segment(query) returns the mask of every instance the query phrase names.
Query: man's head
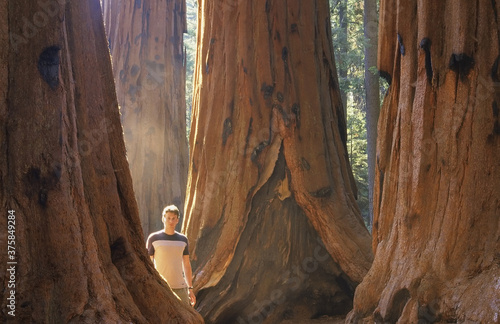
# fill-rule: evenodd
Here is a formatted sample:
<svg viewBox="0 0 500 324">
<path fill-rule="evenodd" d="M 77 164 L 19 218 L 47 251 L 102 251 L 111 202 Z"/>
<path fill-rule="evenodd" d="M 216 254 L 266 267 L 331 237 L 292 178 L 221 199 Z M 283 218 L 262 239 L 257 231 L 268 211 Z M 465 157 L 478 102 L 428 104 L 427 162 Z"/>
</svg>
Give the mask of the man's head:
<svg viewBox="0 0 500 324">
<path fill-rule="evenodd" d="M 174 214 L 179 218 L 179 209 L 174 205 L 168 205 L 170 206 L 166 206 L 163 210 L 162 215 L 164 217 L 166 213 L 170 212 Z"/>
<path fill-rule="evenodd" d="M 175 229 L 175 227 L 179 221 L 179 212 L 178 208 L 174 205 L 170 205 L 165 207 L 162 213 L 162 222 L 164 223 L 166 230 L 167 228 L 174 229 Z"/>
</svg>

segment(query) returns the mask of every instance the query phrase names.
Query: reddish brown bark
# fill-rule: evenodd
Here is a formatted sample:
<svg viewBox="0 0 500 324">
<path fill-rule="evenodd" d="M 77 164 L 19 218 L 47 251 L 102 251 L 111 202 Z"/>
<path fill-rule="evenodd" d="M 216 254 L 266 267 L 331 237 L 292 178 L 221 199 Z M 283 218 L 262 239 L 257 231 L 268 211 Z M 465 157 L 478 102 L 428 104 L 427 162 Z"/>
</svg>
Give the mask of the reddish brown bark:
<svg viewBox="0 0 500 324">
<path fill-rule="evenodd" d="M 354 322 L 427 323 L 431 322 L 498 323 L 500 293 L 499 289 L 500 211 L 500 134 L 498 106 L 500 102 L 499 65 L 500 26 L 499 21 L 500 3 L 495 1 L 420 1 L 413 4 L 392 0 L 381 2 L 381 14 L 379 46 L 379 67 L 392 82 L 382 110 L 379 126 L 373 243 L 376 253 L 373 266 L 356 291 L 353 311 L 348 322 Z"/>
<path fill-rule="evenodd" d="M 183 211 L 185 195 L 188 163 L 188 148 L 186 132 L 185 76 L 183 34 L 186 30 L 185 9 L 185 0 L 165 1 L 152 0 L 134 1 L 116 1 L 104 0 L 103 5 L 106 28 L 110 44 L 118 100 L 122 119 L 129 162 L 143 230 L 145 235 L 163 228 L 161 221 L 161 211 L 165 205 L 176 204 Z"/>
<path fill-rule="evenodd" d="M 284 1 L 199 1 L 198 47 L 190 147 L 190 167 L 184 228 L 192 242 L 199 310 L 208 323 L 256 322 L 277 323 L 286 316 L 308 318 L 325 314 L 339 314 L 347 312 L 351 306 L 352 291 L 371 265 L 370 236 L 365 228 L 355 201 L 355 188 L 346 152 L 345 139 L 345 119 L 340 98 L 332 49 L 328 1 Z"/>
<path fill-rule="evenodd" d="M 3 285 L 2 296 L 1 321 L 17 323 L 114 323 L 123 322 L 146 323 L 201 323 L 201 318 L 193 310 L 181 305 L 155 271 L 144 250 L 144 242 L 127 162 L 102 18 L 98 1 L 10 1 L 0 3 L 0 71 L 0 122 L 1 152 L 0 167 L 1 245 L 5 250 L 0 255 L 0 281 Z M 7 234 L 8 209 L 15 215 L 15 296 L 16 306 L 15 317 L 9 315 L 5 304 L 11 293 L 7 286 L 11 273 L 7 272 Z"/>
</svg>

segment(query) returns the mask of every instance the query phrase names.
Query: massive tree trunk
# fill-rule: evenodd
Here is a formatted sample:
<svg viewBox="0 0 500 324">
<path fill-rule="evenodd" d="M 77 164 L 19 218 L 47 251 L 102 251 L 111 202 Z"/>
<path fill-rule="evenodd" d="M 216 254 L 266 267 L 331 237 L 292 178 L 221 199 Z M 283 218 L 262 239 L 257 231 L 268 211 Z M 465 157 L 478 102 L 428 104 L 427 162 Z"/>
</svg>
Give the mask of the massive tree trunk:
<svg viewBox="0 0 500 324">
<path fill-rule="evenodd" d="M 183 34 L 186 30 L 185 9 L 185 0 L 165 1 L 154 0 L 134 1 L 118 1 L 104 0 L 103 5 L 106 28 L 110 44 L 118 101 L 120 108 L 128 157 L 144 235 L 162 229 L 161 212 L 164 206 L 173 203 L 183 210 L 186 186 L 188 161 L 188 148 L 186 134 L 185 74 L 183 40 Z"/>
<path fill-rule="evenodd" d="M 364 34 L 366 42 L 365 46 L 364 73 L 365 78 L 366 108 L 367 147 L 368 177 L 369 220 L 371 226 L 373 218 L 373 193 L 375 176 L 376 154 L 377 127 L 380 110 L 380 100 L 379 77 L 373 73 L 371 69 L 377 65 L 378 35 L 377 0 L 364 0 Z"/>
<path fill-rule="evenodd" d="M 116 99 L 110 61 L 99 1 L 3 1 L 0 5 L 0 133 L 1 142 L 0 178 L 1 233 L 9 226 L 9 235 L 0 235 L 0 244 L 5 250 L 0 254 L 2 291 L 1 321 L 21 323 L 114 323 L 123 322 L 146 323 L 198 323 L 202 321 L 199 315 L 179 302 L 156 272 L 146 253 L 128 167 Z M 7 244 L 15 253 L 7 254 Z"/>
<path fill-rule="evenodd" d="M 208 323 L 245 323 L 259 321 L 275 323 L 286 317 L 312 317 L 324 314 L 342 314 L 350 309 L 353 289 L 361 281 L 371 264 L 372 256 L 369 234 L 364 225 L 355 201 L 355 186 L 347 158 L 345 119 L 340 99 L 332 47 L 328 1 L 238 1 L 199 1 L 199 24 L 192 128 L 190 140 L 190 167 L 184 228 L 192 242 L 195 273 L 195 288 L 198 292 L 198 309 Z"/>
<path fill-rule="evenodd" d="M 381 23 L 379 43 L 379 67 L 392 82 L 381 113 L 379 127 L 373 244 L 376 254 L 374 264 L 362 284 L 357 289 L 350 323 L 365 318 L 370 322 L 426 323 L 430 322 L 495 323 L 499 321 L 500 199 L 500 134 L 499 113 L 500 93 L 499 62 L 500 27 L 499 22 L 500 2 L 484 0 L 419 1 L 414 4 L 393 0 L 381 2 Z"/>
</svg>

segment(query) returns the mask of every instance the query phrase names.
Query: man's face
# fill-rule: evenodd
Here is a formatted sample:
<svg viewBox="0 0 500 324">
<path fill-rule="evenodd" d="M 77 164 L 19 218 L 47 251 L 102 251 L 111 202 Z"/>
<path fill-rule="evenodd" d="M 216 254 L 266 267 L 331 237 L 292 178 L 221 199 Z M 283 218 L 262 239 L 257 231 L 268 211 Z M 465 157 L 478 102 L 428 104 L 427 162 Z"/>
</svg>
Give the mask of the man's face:
<svg viewBox="0 0 500 324">
<path fill-rule="evenodd" d="M 179 219 L 175 213 L 171 212 L 167 212 L 163 217 L 164 225 L 170 228 L 175 228 L 175 227 L 179 221 Z"/>
</svg>

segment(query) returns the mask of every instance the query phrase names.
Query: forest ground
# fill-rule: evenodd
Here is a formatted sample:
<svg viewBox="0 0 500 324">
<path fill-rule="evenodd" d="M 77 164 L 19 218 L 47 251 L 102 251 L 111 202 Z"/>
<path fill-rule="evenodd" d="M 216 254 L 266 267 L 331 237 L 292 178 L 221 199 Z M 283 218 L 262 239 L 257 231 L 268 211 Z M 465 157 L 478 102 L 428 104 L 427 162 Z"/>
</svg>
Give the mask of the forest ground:
<svg viewBox="0 0 500 324">
<path fill-rule="evenodd" d="M 345 321 L 345 316 L 337 316 L 333 317 L 326 316 L 316 319 L 305 320 L 301 319 L 293 320 L 285 320 L 280 323 L 281 324 L 333 324 L 343 324 Z"/>
</svg>

